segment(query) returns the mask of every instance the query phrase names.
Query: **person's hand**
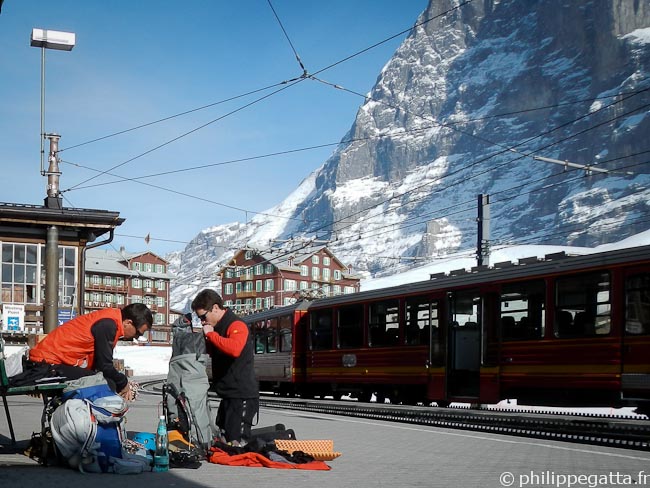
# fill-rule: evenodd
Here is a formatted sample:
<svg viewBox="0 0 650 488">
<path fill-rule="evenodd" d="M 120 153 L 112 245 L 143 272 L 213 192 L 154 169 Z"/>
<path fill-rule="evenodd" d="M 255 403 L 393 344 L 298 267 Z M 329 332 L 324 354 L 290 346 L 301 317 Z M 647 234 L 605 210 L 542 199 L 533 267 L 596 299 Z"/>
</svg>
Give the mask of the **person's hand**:
<svg viewBox="0 0 650 488">
<path fill-rule="evenodd" d="M 212 325 L 206 324 L 207 325 L 203 325 L 203 331 L 206 336 L 209 332 L 214 332 L 214 328 Z"/>
<path fill-rule="evenodd" d="M 118 393 L 125 401 L 130 402 L 135 400 L 136 392 L 136 391 L 132 382 L 128 382 L 126 386 Z"/>
</svg>

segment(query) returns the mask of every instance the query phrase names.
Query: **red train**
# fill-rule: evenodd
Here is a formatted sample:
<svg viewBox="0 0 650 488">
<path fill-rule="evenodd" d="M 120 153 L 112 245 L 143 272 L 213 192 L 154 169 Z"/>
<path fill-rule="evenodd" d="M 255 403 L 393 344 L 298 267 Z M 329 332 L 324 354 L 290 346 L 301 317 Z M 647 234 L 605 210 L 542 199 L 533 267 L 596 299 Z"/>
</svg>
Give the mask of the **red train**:
<svg viewBox="0 0 650 488">
<path fill-rule="evenodd" d="M 520 404 L 579 406 L 637 406 L 639 412 L 650 413 L 650 245 L 581 256 L 549 255 L 544 260 L 524 259 L 517 264 L 499 263 L 492 267 L 432 276 L 429 281 L 299 303 L 243 317 L 255 334 L 256 348 L 255 367 L 263 390 L 307 397 L 331 395 L 338 399 L 347 393 L 367 402 L 374 393 L 379 401 L 447 405 L 453 401 L 485 404 L 515 397 Z"/>
</svg>

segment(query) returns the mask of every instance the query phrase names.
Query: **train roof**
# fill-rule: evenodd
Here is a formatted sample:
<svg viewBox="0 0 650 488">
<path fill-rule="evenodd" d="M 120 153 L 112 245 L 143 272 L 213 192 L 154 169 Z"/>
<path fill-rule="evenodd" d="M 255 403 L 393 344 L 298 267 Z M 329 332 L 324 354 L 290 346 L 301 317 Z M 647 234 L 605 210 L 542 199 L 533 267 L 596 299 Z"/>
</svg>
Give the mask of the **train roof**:
<svg viewBox="0 0 650 488">
<path fill-rule="evenodd" d="M 536 257 L 519 259 L 517 263 L 510 262 L 498 263 L 491 267 L 484 266 L 472 268 L 471 270 L 462 269 L 449 272 L 435 274 L 428 280 L 361 292 L 318 299 L 310 303 L 312 307 L 328 306 L 361 300 L 371 300 L 393 295 L 413 294 L 430 292 L 448 288 L 456 288 L 498 281 L 520 280 L 566 272 L 576 272 L 585 271 L 595 267 L 621 265 L 650 260 L 650 245 L 620 249 L 584 255 L 568 255 L 564 253 L 549 254 L 542 259 Z"/>
</svg>

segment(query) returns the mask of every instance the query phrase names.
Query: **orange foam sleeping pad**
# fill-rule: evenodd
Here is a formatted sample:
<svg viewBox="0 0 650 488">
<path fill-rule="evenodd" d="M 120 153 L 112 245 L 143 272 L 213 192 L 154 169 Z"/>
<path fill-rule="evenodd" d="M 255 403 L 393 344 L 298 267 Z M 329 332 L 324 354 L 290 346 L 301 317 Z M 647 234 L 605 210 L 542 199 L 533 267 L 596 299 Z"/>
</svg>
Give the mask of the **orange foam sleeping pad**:
<svg viewBox="0 0 650 488">
<path fill-rule="evenodd" d="M 292 453 L 295 451 L 301 451 L 311 456 L 316 460 L 325 461 L 332 460 L 340 456 L 342 453 L 333 451 L 333 440 L 291 440 L 275 439 L 276 448 Z"/>
</svg>

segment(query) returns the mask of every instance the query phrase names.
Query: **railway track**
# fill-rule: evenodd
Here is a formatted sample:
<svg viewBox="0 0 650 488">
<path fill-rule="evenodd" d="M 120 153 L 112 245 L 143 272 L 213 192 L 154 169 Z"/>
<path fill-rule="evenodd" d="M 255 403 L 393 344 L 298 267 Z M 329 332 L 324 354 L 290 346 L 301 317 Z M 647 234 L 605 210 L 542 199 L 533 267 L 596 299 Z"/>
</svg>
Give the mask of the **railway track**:
<svg viewBox="0 0 650 488">
<path fill-rule="evenodd" d="M 403 423 L 482 432 L 593 445 L 650 451 L 650 420 L 645 419 L 590 415 L 542 414 L 535 412 L 522 412 L 412 406 L 406 406 L 345 401 L 313 400 L 267 396 L 260 396 L 260 406 L 273 409 L 292 410 Z M 161 381 L 141 383 L 145 393 L 159 394 Z M 217 397 L 210 393 L 211 398 Z"/>
</svg>

